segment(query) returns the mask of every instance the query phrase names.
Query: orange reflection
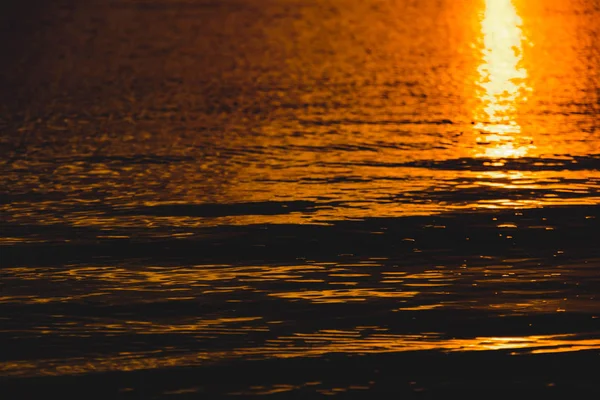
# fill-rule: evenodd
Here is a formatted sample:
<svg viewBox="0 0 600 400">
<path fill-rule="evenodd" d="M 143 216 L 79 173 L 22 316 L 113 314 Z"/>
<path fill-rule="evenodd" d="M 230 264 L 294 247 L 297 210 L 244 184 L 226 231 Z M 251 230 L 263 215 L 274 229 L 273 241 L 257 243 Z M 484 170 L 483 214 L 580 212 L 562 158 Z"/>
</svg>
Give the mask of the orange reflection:
<svg viewBox="0 0 600 400">
<path fill-rule="evenodd" d="M 554 353 L 596 350 L 600 348 L 600 340 L 596 338 L 586 338 L 571 334 L 539 335 L 516 337 L 497 337 L 447 338 L 437 333 L 429 333 L 409 335 L 378 333 L 382 329 L 375 329 L 375 333 L 366 333 L 365 329 L 358 327 L 354 330 L 342 331 L 323 330 L 312 333 L 303 334 L 299 333 L 268 340 L 265 346 L 235 348 L 228 351 L 205 351 L 182 354 L 165 353 L 161 350 L 142 352 L 124 352 L 97 358 L 74 358 L 27 361 L 16 361 L 0 363 L 0 373 L 8 377 L 21 377 L 78 375 L 94 372 L 133 371 L 154 368 L 162 368 L 201 365 L 214 362 L 251 357 L 255 359 L 313 357 L 319 357 L 333 353 L 360 354 L 375 354 L 417 351 L 466 352 L 502 350 L 506 351 L 513 350 L 512 354 L 529 354 Z"/>
<path fill-rule="evenodd" d="M 485 150 L 476 155 L 493 158 L 520 157 L 525 156 L 531 146 L 523 144 L 520 137 L 521 127 L 516 119 L 519 103 L 526 99 L 525 94 L 529 89 L 525 83 L 527 72 L 521 65 L 524 37 L 521 27 L 522 22 L 511 0 L 486 0 L 486 6 L 481 25 L 481 30 L 483 37 L 483 49 L 482 64 L 478 67 L 479 77 L 477 95 L 480 101 L 480 106 L 475 115 L 475 128 L 485 135 L 476 139 L 481 143 L 485 144 Z"/>
</svg>

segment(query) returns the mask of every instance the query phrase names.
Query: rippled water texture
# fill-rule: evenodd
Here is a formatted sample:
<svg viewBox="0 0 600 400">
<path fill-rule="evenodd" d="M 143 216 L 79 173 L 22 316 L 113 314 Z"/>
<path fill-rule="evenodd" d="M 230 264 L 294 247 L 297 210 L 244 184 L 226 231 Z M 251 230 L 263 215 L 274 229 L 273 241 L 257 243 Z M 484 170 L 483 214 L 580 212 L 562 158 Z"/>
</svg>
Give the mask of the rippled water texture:
<svg viewBox="0 0 600 400">
<path fill-rule="evenodd" d="M 0 50 L 6 57 L 0 68 L 0 169 L 1 343 L 0 370 L 17 394 L 33 378 L 58 379 L 112 372 L 152 371 L 168 374 L 180 367 L 197 367 L 205 378 L 158 375 L 168 385 L 153 389 L 156 396 L 276 394 L 345 394 L 395 388 L 395 378 L 377 376 L 383 364 L 423 365 L 424 377 L 432 365 L 454 366 L 454 357 L 477 357 L 477 364 L 511 366 L 516 356 L 523 371 L 532 371 L 565 352 L 564 365 L 578 365 L 576 357 L 589 357 L 597 364 L 600 341 L 600 4 L 595 0 L 144 0 L 33 0 L 2 8 Z M 220 386 L 210 377 L 263 369 L 272 373 Z M 111 381 L 120 396 L 145 396 L 140 384 Z M 546 370 L 539 386 L 554 391 L 556 376 Z M 407 393 L 434 390 L 407 377 Z M 330 362 L 343 378 L 333 378 L 316 364 Z M 351 362 L 362 365 L 361 374 L 351 377 Z M 294 380 L 280 373 L 287 368 L 295 369 Z"/>
</svg>

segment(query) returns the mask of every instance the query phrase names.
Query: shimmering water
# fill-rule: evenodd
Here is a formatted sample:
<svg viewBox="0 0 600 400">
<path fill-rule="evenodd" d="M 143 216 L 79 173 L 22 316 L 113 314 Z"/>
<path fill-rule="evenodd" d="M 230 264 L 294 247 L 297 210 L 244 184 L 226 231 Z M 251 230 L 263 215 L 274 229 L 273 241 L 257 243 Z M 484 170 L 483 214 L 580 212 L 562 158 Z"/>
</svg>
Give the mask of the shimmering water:
<svg viewBox="0 0 600 400">
<path fill-rule="evenodd" d="M 467 354 L 483 351 L 531 357 L 555 352 L 595 354 L 600 348 L 600 210 L 600 4 L 595 0 L 246 0 L 100 1 L 60 0 L 5 8 L 0 49 L 7 57 L 2 65 L 0 211 L 2 342 L 0 372 L 14 381 L 41 376 L 87 376 L 93 373 L 201 368 L 208 372 L 231 366 L 291 360 L 345 358 L 391 355 L 405 361 L 403 354 Z M 338 394 L 377 389 L 378 378 L 335 380 L 300 369 L 293 382 L 285 376 L 267 384 L 262 378 L 232 386 L 188 382 L 154 391 L 156 396 L 267 394 L 271 393 Z M 116 383 L 120 395 L 144 396 L 139 386 Z M 546 374 L 541 385 L 555 385 Z M 412 385 L 410 392 L 432 389 Z"/>
</svg>

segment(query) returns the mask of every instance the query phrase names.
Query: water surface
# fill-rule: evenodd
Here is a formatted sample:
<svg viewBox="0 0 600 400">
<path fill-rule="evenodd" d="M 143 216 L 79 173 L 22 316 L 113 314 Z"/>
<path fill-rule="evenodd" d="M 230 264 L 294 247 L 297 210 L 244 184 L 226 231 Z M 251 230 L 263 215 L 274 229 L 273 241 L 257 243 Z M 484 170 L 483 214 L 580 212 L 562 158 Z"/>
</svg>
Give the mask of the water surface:
<svg viewBox="0 0 600 400">
<path fill-rule="evenodd" d="M 9 10 L 0 50 L 11 57 L 2 65 L 1 126 L 2 171 L 0 175 L 2 340 L 6 345 L 0 368 L 12 390 L 23 394 L 29 379 L 41 379 L 40 387 L 100 373 L 152 372 L 163 386 L 102 377 L 106 397 L 274 394 L 331 394 L 445 391 L 465 377 L 435 381 L 453 367 L 426 372 L 433 365 L 452 365 L 449 357 L 519 370 L 508 381 L 525 380 L 535 395 L 562 388 L 589 393 L 589 386 L 564 386 L 565 364 L 586 375 L 578 360 L 596 360 L 600 343 L 599 265 L 600 99 L 600 7 L 594 0 L 440 0 L 94 1 L 64 0 Z M 219 386 L 210 377 L 253 369 L 269 371 L 269 377 L 249 375 L 233 384 Z M 424 372 L 396 385 L 392 373 L 399 362 Z M 338 372 L 329 373 L 314 366 L 330 361 Z M 172 372 L 195 367 L 199 374 Z M 382 369 L 391 375 L 370 375 Z"/>
</svg>

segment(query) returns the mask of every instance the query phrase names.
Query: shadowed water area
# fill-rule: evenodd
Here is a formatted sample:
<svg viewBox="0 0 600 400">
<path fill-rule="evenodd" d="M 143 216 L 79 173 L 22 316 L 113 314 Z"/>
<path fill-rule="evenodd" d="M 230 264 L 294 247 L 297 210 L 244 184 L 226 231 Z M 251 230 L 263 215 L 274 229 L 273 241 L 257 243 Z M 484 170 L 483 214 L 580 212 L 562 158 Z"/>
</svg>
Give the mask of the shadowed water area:
<svg viewBox="0 0 600 400">
<path fill-rule="evenodd" d="M 251 396 L 371 398 L 391 394 L 405 398 L 530 395 L 563 398 L 600 395 L 596 369 L 600 360 L 600 7 L 597 0 L 143 0 L 30 0 L 0 5 L 0 88 L 0 385 L 10 398 L 37 398 L 54 393 L 66 398 L 210 398 Z"/>
</svg>

